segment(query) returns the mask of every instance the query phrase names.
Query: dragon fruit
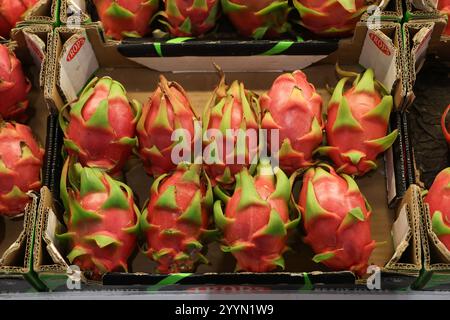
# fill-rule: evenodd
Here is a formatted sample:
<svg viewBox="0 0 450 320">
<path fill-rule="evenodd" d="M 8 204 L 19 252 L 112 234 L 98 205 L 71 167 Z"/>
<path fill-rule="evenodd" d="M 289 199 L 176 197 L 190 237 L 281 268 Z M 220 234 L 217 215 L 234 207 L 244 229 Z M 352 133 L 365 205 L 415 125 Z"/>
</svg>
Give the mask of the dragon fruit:
<svg viewBox="0 0 450 320">
<path fill-rule="evenodd" d="M 228 17 L 234 26 L 241 35 L 248 37 L 252 37 L 256 39 L 267 38 L 273 38 L 289 31 L 291 27 L 287 20 L 289 12 L 291 9 L 287 1 L 277 0 L 260 0 L 256 1 L 242 0 L 221 0 L 223 11 Z"/>
<path fill-rule="evenodd" d="M 135 249 L 137 236 L 139 229 L 138 223 L 140 214 L 134 202 L 132 190 L 123 183 L 115 180 L 103 171 L 96 168 L 83 167 L 78 163 L 73 163 L 69 157 L 63 167 L 60 188 L 60 193 L 66 212 L 64 216 L 68 232 L 58 235 L 59 240 L 69 243 L 71 250 L 67 257 L 70 263 L 79 266 L 82 271 L 89 271 L 95 279 L 107 272 L 122 271 L 127 272 L 128 266 L 127 261 Z"/>
<path fill-rule="evenodd" d="M 206 234 L 210 219 L 210 210 L 212 209 L 213 199 L 212 189 L 207 177 L 201 174 L 201 165 L 181 163 L 172 175 L 162 175 L 156 179 L 151 188 L 150 200 L 141 217 L 141 228 L 146 234 L 147 249 L 146 254 L 159 264 L 157 270 L 162 273 L 192 272 L 197 262 L 208 262 L 201 252 L 203 246 L 199 239 Z"/>
<path fill-rule="evenodd" d="M 445 138 L 449 144 L 450 146 L 450 124 L 447 124 L 447 116 L 450 110 L 450 105 L 449 105 L 443 115 L 441 120 L 441 124 L 442 128 Z"/>
<path fill-rule="evenodd" d="M 61 111 L 60 116 L 60 123 L 65 135 L 64 144 L 70 155 L 76 155 L 82 166 L 98 167 L 106 170 L 112 174 L 116 174 L 122 169 L 130 155 L 137 141 L 136 134 L 136 125 L 141 113 L 141 107 L 138 101 L 128 101 L 124 87 L 118 82 L 108 77 L 104 77 L 100 79 L 95 78 L 85 87 L 78 100 L 71 104 L 69 122 L 65 120 Z"/>
<path fill-rule="evenodd" d="M 338 175 L 329 165 L 321 165 L 307 171 L 304 176 L 299 202 L 299 206 L 302 213 L 304 228 L 306 235 L 304 241 L 311 246 L 316 254 L 313 259 L 316 263 L 321 262 L 333 270 L 350 270 L 361 276 L 366 273 L 369 258 L 375 246 L 375 242 L 371 238 L 370 224 L 371 208 L 360 191 L 355 181 L 349 176 L 344 174 Z"/>
<path fill-rule="evenodd" d="M 281 169 L 272 170 L 271 164 L 263 160 L 258 167 L 257 175 L 253 178 L 245 167 L 237 176 L 237 183 L 233 194 L 230 198 L 223 190 L 218 187 L 214 190 L 219 198 L 226 202 L 225 214 L 223 213 L 221 200 L 217 200 L 214 205 L 214 212 L 215 224 L 222 232 L 224 237 L 222 250 L 233 254 L 237 261 L 236 270 L 242 270 L 252 272 L 265 272 L 273 270 L 279 267 L 284 269 L 284 260 L 282 254 L 286 250 L 287 232 L 298 225 L 299 218 L 291 221 L 289 216 L 288 203 L 290 196 L 291 187 L 288 179 Z"/>
<path fill-rule="evenodd" d="M 10 31 L 15 27 L 18 22 L 22 21 L 27 12 L 39 1 L 37 0 L 0 0 L 0 36 L 6 38 L 10 37 Z"/>
<path fill-rule="evenodd" d="M 328 114 L 326 128 L 328 146 L 318 148 L 317 151 L 321 154 L 329 156 L 333 161 L 339 172 L 361 176 L 377 167 L 375 162 L 378 155 L 388 149 L 394 142 L 398 135 L 398 130 L 393 131 L 385 137 L 388 127 L 390 114 L 393 107 L 393 98 L 385 93 L 381 85 L 374 80 L 374 73 L 372 69 L 367 69 L 363 75 L 357 75 L 352 88 L 344 92 L 348 78 L 343 78 L 336 87 L 328 106 Z"/>
<path fill-rule="evenodd" d="M 295 0 L 293 1 L 295 8 L 299 11 L 301 18 L 300 24 L 312 32 L 319 35 L 326 36 L 346 36 L 353 33 L 356 25 L 362 15 L 367 9 L 367 0 Z"/>
<path fill-rule="evenodd" d="M 428 203 L 432 224 L 432 228 L 434 232 L 445 246 L 450 250 L 450 206 L 449 208 L 450 200 L 450 167 L 445 169 L 437 175 L 434 182 L 424 200 L 427 205 Z"/>
<path fill-rule="evenodd" d="M 268 130 L 267 134 L 269 147 L 271 142 L 271 137 L 270 130 L 279 130 L 279 145 L 281 148 L 278 153 L 278 157 L 281 169 L 286 173 L 290 175 L 299 168 L 312 166 L 312 153 L 322 142 L 322 131 L 323 127 L 322 116 L 322 98 L 316 91 L 313 85 L 309 83 L 305 74 L 299 70 L 294 72 L 282 75 L 276 79 L 269 93 L 261 96 L 260 103 L 263 115 L 261 127 Z M 303 119 L 299 123 L 298 119 Z"/>
<path fill-rule="evenodd" d="M 26 192 L 39 190 L 41 185 L 40 174 L 44 152 L 39 146 L 32 134 L 31 130 L 28 126 L 12 122 L 5 122 L 0 119 L 0 215 L 11 216 L 17 215 L 23 212 L 26 206 L 31 200 Z"/>
<path fill-rule="evenodd" d="M 199 36 L 203 35 L 212 29 L 215 25 L 218 16 L 220 0 L 164 0 L 165 10 L 162 14 L 168 21 L 161 21 L 167 26 L 169 31 L 172 36 L 184 37 L 185 36 Z"/>
<path fill-rule="evenodd" d="M 183 150 L 193 150 L 193 146 L 195 137 L 195 127 L 196 115 L 183 88 L 177 82 L 168 82 L 164 76 L 160 76 L 160 83 L 148 102 L 143 108 L 143 112 L 137 126 L 138 139 L 139 143 L 139 154 L 144 163 L 144 167 L 148 174 L 157 176 L 174 170 L 178 166 L 172 154 L 177 143 L 174 143 L 171 138 L 175 130 L 181 129 L 182 139 L 181 143 L 190 148 L 183 148 Z M 183 158 L 189 158 L 191 161 L 192 155 L 183 154 Z"/>
<path fill-rule="evenodd" d="M 143 37 L 150 31 L 149 26 L 152 19 L 158 8 L 159 4 L 159 0 L 149 0 L 145 1 L 137 0 L 93 0 L 101 21 L 106 32 L 106 35 L 114 39 L 119 40 L 129 37 Z"/>
<path fill-rule="evenodd" d="M 29 81 L 25 76 L 23 72 L 21 63 L 7 46 L 0 44 L 0 116 L 6 119 L 24 120 L 24 111 L 27 109 L 28 105 L 27 95 L 31 89 L 31 85 Z"/>
<path fill-rule="evenodd" d="M 438 0 L 438 8 L 443 15 L 447 17 L 447 21 L 448 21 L 445 31 L 444 29 L 444 35 L 450 36 L 450 23 L 448 20 L 450 19 L 450 0 Z"/>
<path fill-rule="evenodd" d="M 241 171 L 243 167 L 248 167 L 257 158 L 258 148 L 259 108 L 256 97 L 252 92 L 245 89 L 243 84 L 235 80 L 229 88 L 225 82 L 225 76 L 221 72 L 221 80 L 206 108 L 203 117 L 203 138 L 205 170 L 210 178 L 213 186 L 219 184 L 225 187 L 232 187 L 235 181 L 235 175 Z"/>
</svg>

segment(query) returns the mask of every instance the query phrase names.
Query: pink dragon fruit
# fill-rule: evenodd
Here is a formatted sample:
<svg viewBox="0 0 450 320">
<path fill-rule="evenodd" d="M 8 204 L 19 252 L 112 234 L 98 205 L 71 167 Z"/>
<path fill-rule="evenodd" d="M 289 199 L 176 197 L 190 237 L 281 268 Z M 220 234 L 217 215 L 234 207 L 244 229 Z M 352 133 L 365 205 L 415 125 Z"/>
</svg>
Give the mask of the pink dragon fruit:
<svg viewBox="0 0 450 320">
<path fill-rule="evenodd" d="M 118 82 L 108 77 L 99 78 L 95 78 L 85 87 L 78 100 L 71 104 L 69 122 L 65 120 L 61 111 L 60 116 L 60 123 L 65 135 L 64 144 L 70 155 L 76 156 L 81 165 L 102 168 L 112 174 L 116 174 L 122 169 L 130 155 L 137 141 L 136 136 L 136 125 L 141 113 L 141 105 L 136 101 L 128 101 L 124 87 Z"/>
<path fill-rule="evenodd" d="M 445 30 L 444 31 L 444 35 L 449 36 L 450 36 L 450 21 L 449 23 L 450 15 L 450 0 L 438 0 L 438 9 L 443 15 L 447 17 L 447 26 Z"/>
<path fill-rule="evenodd" d="M 367 272 L 368 260 L 375 246 L 375 242 L 371 238 L 370 221 L 371 209 L 354 180 L 349 176 L 344 174 L 340 176 L 329 165 L 321 165 L 317 167 L 309 169 L 304 176 L 299 202 L 306 234 L 304 241 L 311 246 L 316 255 L 313 259 L 317 263 L 321 262 L 333 270 L 349 270 L 361 275 Z"/>
<path fill-rule="evenodd" d="M 106 31 L 106 35 L 118 40 L 128 37 L 143 37 L 150 31 L 149 26 L 152 19 L 158 8 L 159 4 L 159 0 L 149 0 L 145 1 L 137 0 L 93 0 L 101 21 Z"/>
<path fill-rule="evenodd" d="M 172 153 L 176 144 L 171 138 L 175 130 L 180 129 L 184 129 L 183 138 L 182 142 L 188 146 L 193 150 L 195 135 L 194 124 L 195 126 L 196 116 L 185 91 L 177 82 L 168 82 L 164 76 L 161 76 L 159 85 L 143 109 L 143 113 L 137 126 L 139 146 L 139 154 L 144 163 L 144 167 L 148 174 L 157 176 L 174 170 L 177 166 L 172 157 Z M 189 158 L 193 158 L 191 153 Z"/>
<path fill-rule="evenodd" d="M 278 144 L 281 148 L 278 153 L 280 168 L 289 175 L 300 168 L 307 167 L 312 165 L 312 156 L 313 152 L 322 142 L 322 131 L 323 127 L 322 114 L 322 98 L 316 91 L 313 85 L 309 83 L 305 74 L 299 70 L 293 73 L 289 73 L 282 75 L 276 79 L 269 93 L 261 96 L 260 103 L 263 115 L 261 127 L 268 130 L 267 134 L 269 148 L 271 145 L 271 134 L 270 130 L 279 130 L 279 140 Z"/>
<path fill-rule="evenodd" d="M 262 161 L 259 166 L 257 176 L 253 178 L 245 168 L 236 176 L 237 182 L 233 195 L 229 198 L 225 192 L 218 187 L 214 190 L 219 198 L 226 202 L 225 214 L 223 213 L 221 200 L 217 200 L 214 205 L 214 214 L 216 226 L 222 231 L 224 245 L 222 250 L 233 254 L 237 261 L 236 269 L 252 272 L 265 272 L 273 270 L 279 267 L 284 269 L 284 260 L 282 255 L 286 248 L 288 230 L 294 228 L 298 225 L 299 219 L 290 221 L 288 203 L 290 196 L 291 187 L 288 179 L 281 169 L 277 169 L 275 175 L 269 163 Z"/>
<path fill-rule="evenodd" d="M 169 31 L 172 36 L 182 37 L 189 36 L 199 36 L 203 35 L 209 31 L 215 26 L 218 15 L 220 3 L 220 0 L 164 0 L 165 10 L 163 14 L 167 21 L 161 21 L 167 26 Z"/>
<path fill-rule="evenodd" d="M 362 15 L 368 8 L 368 0 L 295 0 L 293 1 L 295 8 L 299 11 L 301 18 L 300 23 L 306 28 L 314 33 L 324 36 L 346 36 L 352 34 L 358 21 Z"/>
<path fill-rule="evenodd" d="M 29 103 L 27 99 L 27 96 L 31 88 L 31 85 L 29 81 L 25 76 L 23 72 L 21 63 L 10 49 L 4 45 L 0 45 L 0 116 L 6 119 L 24 120 L 24 113 L 27 108 Z"/>
<path fill-rule="evenodd" d="M 450 250 L 450 206 L 449 208 L 450 200 L 450 167 L 445 169 L 437 175 L 434 182 L 424 200 L 427 205 L 428 205 L 432 223 L 432 228 L 434 232 L 445 246 Z"/>
<path fill-rule="evenodd" d="M 232 187 L 235 181 L 235 175 L 240 172 L 242 168 L 249 167 L 252 162 L 256 159 L 258 151 L 258 147 L 259 109 L 256 97 L 253 93 L 244 88 L 244 84 L 235 80 L 229 88 L 226 84 L 224 74 L 221 74 L 221 80 L 206 108 L 203 117 L 203 136 L 204 158 L 205 170 L 210 178 L 213 186 L 219 184 L 228 188 Z M 216 137 L 215 133 L 219 133 Z"/>
<path fill-rule="evenodd" d="M 203 245 L 200 238 L 205 234 L 210 221 L 210 210 L 212 209 L 213 197 L 211 186 L 208 179 L 201 174 L 201 165 L 181 163 L 172 175 L 161 175 L 153 184 L 148 205 L 141 217 L 141 227 L 146 234 L 147 250 L 146 254 L 158 263 L 158 272 L 166 273 L 192 272 L 197 262 L 208 262 L 201 252 Z"/>
<path fill-rule="evenodd" d="M 390 114 L 393 107 L 393 98 L 385 93 L 381 86 L 374 80 L 374 73 L 372 69 L 367 69 L 363 75 L 358 74 L 352 88 L 344 92 L 348 78 L 343 78 L 336 87 L 328 106 L 328 112 L 326 130 L 328 147 L 320 147 L 317 151 L 321 154 L 329 156 L 333 161 L 339 172 L 360 176 L 376 168 L 376 159 L 379 154 L 387 150 L 394 142 L 398 135 L 398 129 L 387 135 Z"/>
<path fill-rule="evenodd" d="M 252 37 L 256 39 L 277 37 L 289 31 L 291 27 L 287 20 L 289 12 L 291 9 L 287 1 L 275 0 L 260 0 L 256 1 L 242 0 L 221 0 L 223 10 L 239 33 L 247 37 Z"/>
<path fill-rule="evenodd" d="M 6 38 L 10 37 L 10 31 L 15 27 L 18 22 L 22 21 L 27 12 L 39 1 L 37 0 L 0 0 L 0 36 Z"/>
<path fill-rule="evenodd" d="M 22 213 L 31 199 L 26 193 L 29 191 L 38 191 L 41 185 L 40 174 L 42 165 L 44 150 L 40 148 L 33 136 L 30 127 L 12 122 L 5 122 L 0 119 L 0 215 L 13 216 Z"/>
<path fill-rule="evenodd" d="M 103 171 L 95 168 L 82 167 L 79 163 L 72 164 L 69 157 L 63 168 L 60 187 L 60 192 L 66 212 L 65 219 L 68 232 L 57 236 L 61 240 L 70 243 L 71 250 L 67 257 L 70 263 L 78 265 L 82 271 L 90 271 L 94 279 L 98 279 L 106 272 L 122 271 L 127 272 L 128 268 L 127 261 L 135 249 L 137 236 L 139 232 L 138 220 L 140 215 L 133 199 L 133 194 L 130 188 L 123 183 L 115 180 Z"/>
</svg>

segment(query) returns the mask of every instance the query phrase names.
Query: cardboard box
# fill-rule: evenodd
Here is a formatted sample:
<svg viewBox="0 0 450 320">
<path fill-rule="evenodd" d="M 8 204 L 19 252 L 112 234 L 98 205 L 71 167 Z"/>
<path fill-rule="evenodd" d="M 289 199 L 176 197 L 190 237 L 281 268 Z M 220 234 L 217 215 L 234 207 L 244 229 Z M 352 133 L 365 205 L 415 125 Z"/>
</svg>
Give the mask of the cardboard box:
<svg viewBox="0 0 450 320">
<path fill-rule="evenodd" d="M 293 22 L 295 34 L 285 39 L 265 40 L 253 40 L 240 37 L 224 15 L 218 21 L 219 28 L 213 34 L 209 34 L 199 40 L 186 37 L 170 39 L 159 39 L 149 35 L 142 39 L 127 39 L 122 41 L 121 52 L 125 55 L 132 57 L 160 57 L 201 56 L 240 56 L 259 55 L 263 56 L 284 55 L 303 55 L 307 53 L 320 54 L 319 49 L 325 56 L 337 48 L 338 39 L 328 39 L 315 36 L 308 31 Z M 61 0 L 61 23 L 69 27 L 75 27 L 94 24 L 101 30 L 103 30 L 98 14 L 92 0 Z M 384 21 L 401 21 L 403 13 L 402 0 L 383 0 L 380 6 L 374 6 L 370 8 L 370 16 L 367 12 L 361 20 L 379 24 Z M 155 19 L 152 25 L 155 29 L 162 28 Z M 298 20 L 297 14 L 291 14 L 291 20 Z"/>
<path fill-rule="evenodd" d="M 410 102 L 407 121 L 413 160 L 410 172 L 416 184 L 424 190 L 428 189 L 439 172 L 450 165 L 447 146 L 446 142 L 440 128 L 440 118 L 450 100 L 447 88 L 450 83 L 447 76 L 450 72 L 450 41 L 446 41 L 439 37 L 446 21 L 436 20 L 434 21 L 421 21 L 411 22 L 404 25 L 404 30 L 406 37 L 408 50 L 412 48 L 409 55 L 411 92 L 408 94 Z M 433 231 L 431 225 L 429 208 L 421 199 L 422 211 L 421 226 L 424 261 L 424 268 L 415 287 L 428 290 L 448 290 L 450 286 L 450 253 L 439 240 Z M 435 96 L 442 93 L 444 96 Z"/>
<path fill-rule="evenodd" d="M 62 134 L 58 132 L 53 134 L 54 176 L 50 178 L 49 184 L 41 190 L 41 199 L 38 210 L 37 231 L 34 254 L 34 269 L 41 280 L 52 290 L 64 290 L 76 288 L 79 279 L 84 280 L 80 288 L 89 289 L 98 286 L 136 288 L 152 291 L 174 289 L 203 290 L 207 284 L 250 287 L 254 290 L 310 289 L 314 287 L 366 288 L 367 277 L 358 280 L 352 272 L 331 272 L 325 267 L 312 262 L 313 253 L 310 248 L 302 243 L 298 236 L 291 240 L 295 252 L 286 254 L 286 271 L 260 274 L 246 273 L 233 273 L 235 262 L 232 256 L 221 252 L 217 243 L 209 244 L 207 257 L 213 264 L 200 266 L 194 274 L 159 275 L 154 273 L 154 264 L 139 252 L 131 261 L 131 273 L 111 273 L 104 276 L 101 282 L 92 282 L 70 268 L 65 257 L 68 249 L 62 246 L 54 236 L 64 230 L 61 217 L 63 212 L 58 197 L 61 161 Z M 393 150 L 386 153 L 385 160 L 379 159 L 379 170 L 359 180 L 360 187 L 374 208 L 372 233 L 375 241 L 387 243 L 376 248 L 369 262 L 379 266 L 369 280 L 385 289 L 407 288 L 416 278 L 421 268 L 421 259 L 419 226 L 418 189 L 413 187 L 406 191 L 403 144 L 400 138 Z M 74 99 L 83 86 L 94 74 L 98 76 L 108 75 L 124 84 L 130 96 L 142 102 L 146 101 L 156 86 L 159 73 L 134 62 L 120 55 L 116 46 L 102 40 L 96 27 L 81 29 L 56 28 L 54 37 L 52 58 L 54 62 L 49 70 L 46 92 L 53 108 L 59 110 L 66 102 Z M 361 71 L 359 64 L 374 68 L 380 80 L 393 90 L 398 107 L 402 102 L 402 62 L 400 51 L 400 24 L 386 24 L 379 30 L 368 30 L 366 25 L 360 24 L 354 39 L 342 42 L 339 50 L 303 70 L 327 102 L 331 95 L 326 89 L 327 85 L 334 86 L 338 80 L 335 74 L 335 65 L 338 60 L 342 66 Z M 166 73 L 167 78 L 178 82 L 186 89 L 193 105 L 198 113 L 202 110 L 218 81 L 217 74 L 206 72 Z M 260 94 L 268 89 L 280 72 L 293 69 L 287 58 L 278 72 L 240 72 L 227 74 L 228 81 L 238 79 L 244 82 L 248 88 Z M 130 186 L 134 191 L 141 208 L 148 195 L 152 180 L 144 174 L 139 164 L 125 174 Z M 401 117 L 394 112 L 391 124 L 401 130 Z M 234 63 L 244 69 L 246 62 L 236 58 Z"/>
<path fill-rule="evenodd" d="M 58 22 L 59 12 L 59 7 L 60 3 L 59 0 L 39 0 L 36 4 L 26 15 L 24 18 L 24 21 L 18 24 L 18 27 L 31 24 L 48 24 L 55 25 L 55 27 Z"/>
<path fill-rule="evenodd" d="M 23 215 L 12 219 L 0 217 L 0 291 L 11 291 L 40 289 L 44 287 L 32 270 L 32 257 L 34 242 L 35 222 L 38 203 L 38 193 L 31 193 L 32 201 L 27 207 Z M 45 53 L 49 43 L 52 43 L 51 35 L 52 29 L 50 25 L 34 25 L 12 30 L 12 40 L 9 44 L 14 50 L 17 57 L 22 63 L 24 72 L 32 83 L 32 89 L 29 95 L 31 117 L 27 122 L 41 146 L 45 147 L 47 139 L 47 120 L 49 112 L 41 92 L 47 64 Z M 46 170 L 43 168 L 42 177 L 45 183 Z M 24 279 L 28 280 L 28 284 Z"/>
</svg>

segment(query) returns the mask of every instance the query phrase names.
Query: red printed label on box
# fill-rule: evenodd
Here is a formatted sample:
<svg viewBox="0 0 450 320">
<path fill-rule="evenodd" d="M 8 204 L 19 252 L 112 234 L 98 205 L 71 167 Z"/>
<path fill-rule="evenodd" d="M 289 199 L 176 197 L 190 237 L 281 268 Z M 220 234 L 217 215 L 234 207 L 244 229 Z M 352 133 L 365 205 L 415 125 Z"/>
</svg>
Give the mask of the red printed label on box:
<svg viewBox="0 0 450 320">
<path fill-rule="evenodd" d="M 391 55 L 391 52 L 386 44 L 382 39 L 375 34 L 373 33 L 369 33 L 369 36 L 370 38 L 373 42 L 380 50 L 382 52 L 386 55 L 389 56 Z"/>
<path fill-rule="evenodd" d="M 67 61 L 70 62 L 76 55 L 81 49 L 84 44 L 86 40 L 84 37 L 79 39 L 75 42 L 75 43 L 71 48 L 67 56 Z"/>
</svg>

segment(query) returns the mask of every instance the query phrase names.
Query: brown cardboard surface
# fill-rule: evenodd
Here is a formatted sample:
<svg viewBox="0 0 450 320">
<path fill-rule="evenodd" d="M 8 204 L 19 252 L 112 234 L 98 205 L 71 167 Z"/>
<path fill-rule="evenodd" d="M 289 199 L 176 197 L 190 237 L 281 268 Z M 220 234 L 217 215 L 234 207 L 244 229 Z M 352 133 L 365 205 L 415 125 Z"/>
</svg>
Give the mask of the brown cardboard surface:
<svg viewBox="0 0 450 320">
<path fill-rule="evenodd" d="M 0 216 L 0 273 L 23 273 L 29 271 L 29 263 L 31 243 L 32 238 L 31 235 L 34 230 L 34 225 L 37 208 L 37 199 L 34 195 L 34 200 L 28 207 L 22 216 L 12 219 L 5 218 Z M 41 72 L 33 65 L 33 61 L 23 38 L 23 30 L 37 34 L 45 43 L 48 39 L 48 34 L 51 30 L 51 26 L 41 26 L 38 25 L 20 30 L 16 29 L 12 32 L 15 43 L 10 44 L 15 48 L 15 52 L 17 56 L 21 61 L 25 72 L 32 84 L 32 89 L 29 95 L 30 119 L 25 123 L 30 126 L 36 138 L 42 147 L 44 148 L 46 140 L 47 118 L 49 113 L 40 89 L 40 82 Z M 44 60 L 43 66 L 47 65 Z"/>
<path fill-rule="evenodd" d="M 50 0 L 41 0 L 26 14 L 24 21 L 21 25 L 26 24 L 47 24 L 56 23 L 57 19 L 57 11 L 58 1 Z"/>
<path fill-rule="evenodd" d="M 369 262 L 383 267 L 385 271 L 416 275 L 420 269 L 420 254 L 417 206 L 414 205 L 415 197 L 414 191 L 409 191 L 397 210 L 389 210 L 386 199 L 386 181 L 383 161 L 380 157 L 378 170 L 363 178 L 358 180 L 359 185 L 373 207 L 372 226 L 372 237 L 381 244 L 374 250 Z M 100 66 L 95 76 L 110 76 L 124 85 L 130 98 L 136 99 L 143 103 L 147 101 L 158 82 L 159 73 L 133 63 L 118 55 L 113 46 L 103 44 L 98 37 L 98 31 L 88 28 L 88 35 Z M 65 273 L 67 264 L 64 260 L 68 248 L 63 248 L 53 236 L 55 232 L 61 232 L 62 225 L 54 222 L 62 221 L 62 209 L 54 203 L 48 189 L 42 188 L 35 249 L 35 271 L 43 273 Z M 343 68 L 361 72 L 358 62 L 364 36 L 359 35 L 354 46 L 343 43 L 340 51 L 321 62 L 303 70 L 322 96 L 326 105 L 331 96 L 326 87 L 336 85 L 338 79 L 335 72 L 335 64 L 339 57 L 345 57 Z M 170 80 L 179 82 L 186 90 L 196 113 L 200 115 L 218 81 L 218 76 L 214 73 L 195 73 L 169 74 L 165 76 Z M 313 252 L 301 242 L 300 234 L 294 234 L 289 241 L 294 251 L 286 254 L 286 272 L 300 272 L 329 271 L 325 266 L 312 262 Z M 134 159 L 130 161 L 126 175 L 126 181 L 134 191 L 138 199 L 138 204 L 141 209 L 148 196 L 152 180 L 145 174 L 139 160 Z M 234 258 L 229 254 L 221 252 L 217 243 L 213 243 L 208 246 L 207 258 L 211 261 L 211 265 L 200 265 L 196 273 L 223 272 L 233 272 L 235 264 Z M 258 93 L 267 91 L 279 73 L 227 73 L 228 83 L 236 79 L 244 82 L 247 88 Z M 391 233 L 392 226 L 400 209 L 404 209 L 409 222 L 410 230 L 403 243 L 394 249 Z M 47 78 L 57 81 L 49 87 L 48 98 L 55 97 L 52 104 L 59 110 L 65 103 L 58 86 L 58 66 L 53 64 L 53 71 L 49 67 Z M 155 265 L 139 251 L 131 261 L 131 272 L 153 273 Z M 77 31 L 61 28 L 56 30 L 53 46 L 53 54 L 57 61 L 64 41 Z M 397 25 L 386 27 L 386 32 L 393 36 L 398 44 L 399 34 Z"/>
</svg>

